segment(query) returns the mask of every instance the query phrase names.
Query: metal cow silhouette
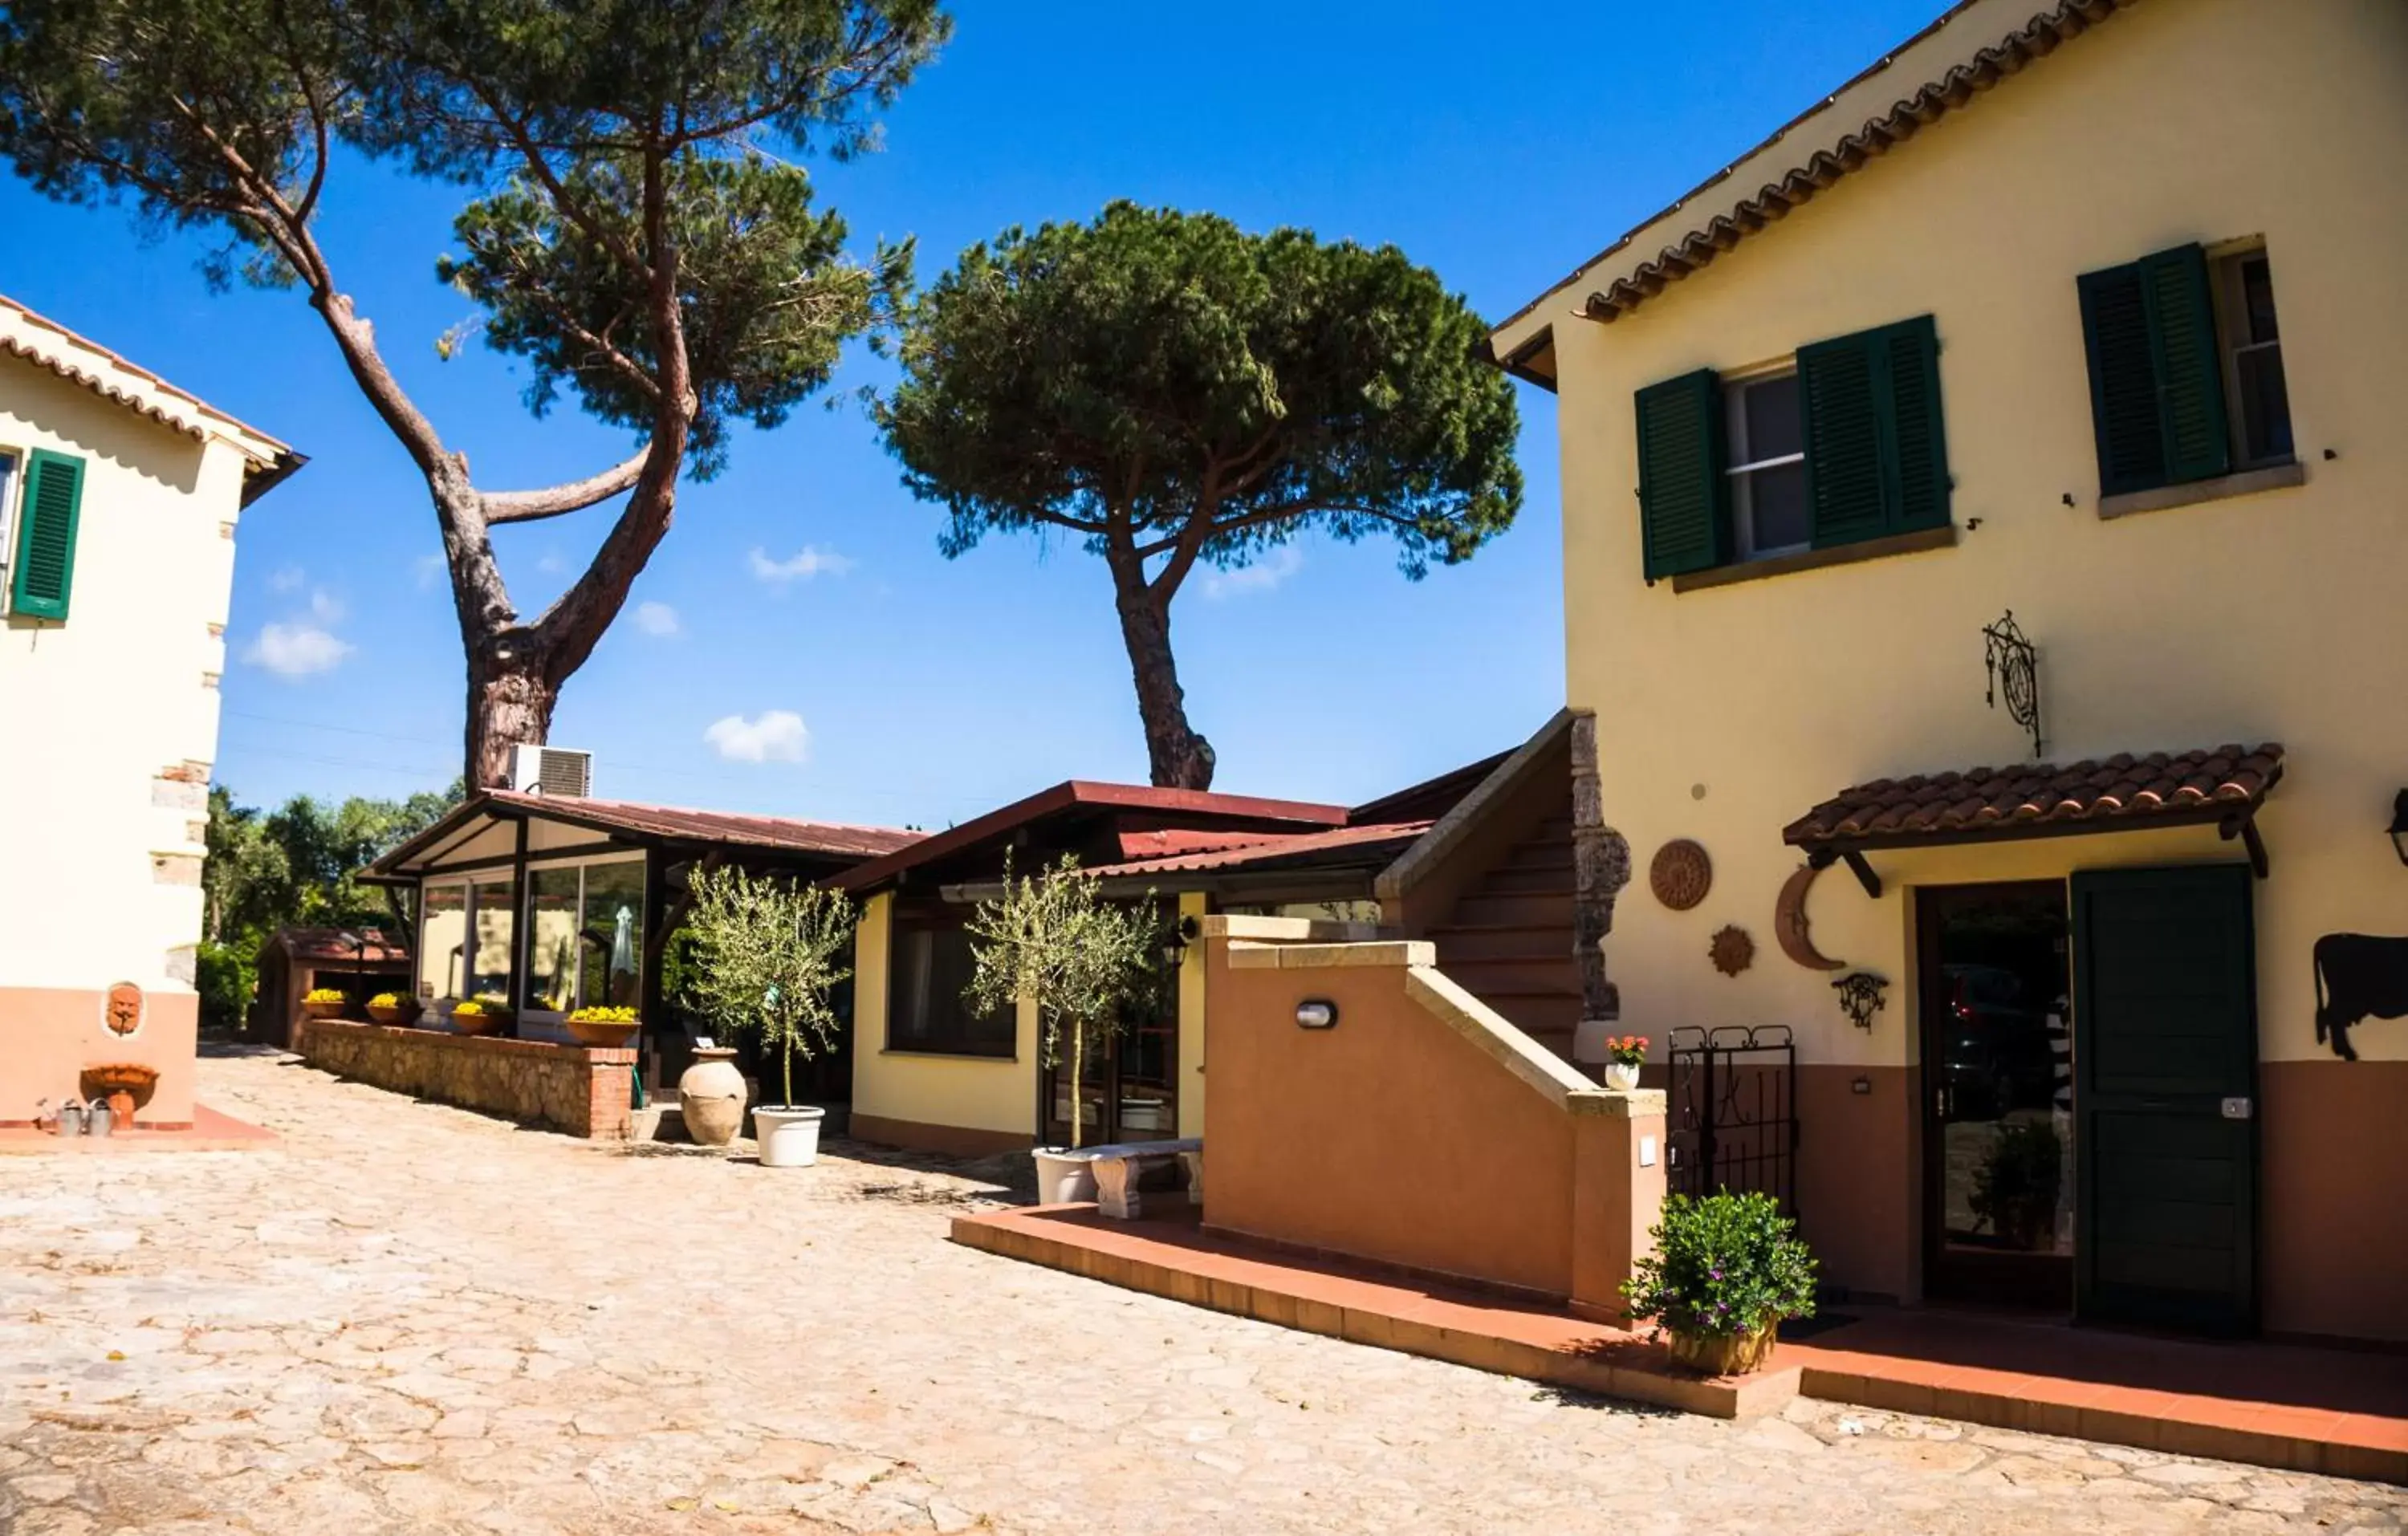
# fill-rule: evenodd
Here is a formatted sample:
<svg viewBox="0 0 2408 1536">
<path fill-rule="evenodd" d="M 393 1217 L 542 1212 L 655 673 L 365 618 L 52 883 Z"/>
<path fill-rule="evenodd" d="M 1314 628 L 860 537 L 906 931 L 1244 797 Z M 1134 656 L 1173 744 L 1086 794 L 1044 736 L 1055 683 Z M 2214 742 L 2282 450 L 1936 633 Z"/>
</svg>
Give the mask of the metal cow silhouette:
<svg viewBox="0 0 2408 1536">
<path fill-rule="evenodd" d="M 2320 1043 L 2329 1035 L 2334 1053 L 2344 1060 L 2358 1060 L 2358 1054 L 2348 1041 L 2346 1030 L 2371 1017 L 2391 1019 L 2408 1016 L 2408 939 L 2339 932 L 2318 938 L 2313 951 L 2317 994 L 2315 1034 Z"/>
</svg>

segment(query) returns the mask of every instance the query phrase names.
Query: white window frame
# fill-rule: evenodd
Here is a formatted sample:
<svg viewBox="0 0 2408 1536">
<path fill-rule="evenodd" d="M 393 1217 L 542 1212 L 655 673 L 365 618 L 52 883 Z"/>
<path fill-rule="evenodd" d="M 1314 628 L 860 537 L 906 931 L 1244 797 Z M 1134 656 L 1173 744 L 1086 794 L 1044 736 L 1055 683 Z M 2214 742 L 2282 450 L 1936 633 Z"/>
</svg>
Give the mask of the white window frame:
<svg viewBox="0 0 2408 1536">
<path fill-rule="evenodd" d="M 1727 423 L 1727 447 L 1730 461 L 1724 471 L 1730 482 L 1729 503 L 1736 559 L 1743 563 L 1811 551 L 1813 541 L 1762 548 L 1756 546 L 1753 499 L 1753 476 L 1759 471 L 1806 463 L 1802 444 L 1799 452 L 1758 459 L 1749 456 L 1744 395 L 1754 386 L 1797 376 L 1798 366 L 1794 355 L 1740 372 L 1725 374 L 1721 381 Z"/>
<path fill-rule="evenodd" d="M 2230 461 L 2234 473 L 2297 462 L 2295 421 L 2293 452 L 2254 458 L 2250 453 L 2239 361 L 2243 352 L 2272 351 L 2280 362 L 2285 361 L 2281 337 L 2260 342 L 2239 339 L 2247 317 L 2242 268 L 2252 259 L 2268 259 L 2266 241 L 2260 237 L 2252 237 L 2218 243 L 2206 249 L 2219 358 L 2226 396 Z M 2286 417 L 2288 413 L 2288 384 L 2286 368 L 2284 377 Z M 2280 294 L 2275 297 L 2279 329 Z"/>
<path fill-rule="evenodd" d="M 534 877 L 538 871 L 575 868 L 579 875 L 578 911 L 581 915 L 585 898 L 585 870 L 595 867 L 642 863 L 646 856 L 642 850 L 595 854 L 552 856 L 530 855 L 526 862 L 526 879 L 520 894 L 518 921 L 522 926 L 514 937 L 518 963 L 530 970 L 526 979 L 531 994 L 533 955 L 528 946 L 535 931 L 533 906 Z M 523 1035 L 530 1025 L 542 1032 L 533 1038 L 570 1040 L 566 1026 L 567 1012 L 529 1007 L 519 1013 Z M 572 989 L 572 1008 L 582 1005 L 580 963 L 577 981 Z M 639 913 L 638 927 L 645 919 Z"/>
<path fill-rule="evenodd" d="M 6 469 L 0 469 L 0 610 L 6 610 L 14 558 L 14 541 L 17 507 L 22 495 L 29 452 L 19 445 L 0 443 L 0 460 L 6 460 Z"/>
</svg>

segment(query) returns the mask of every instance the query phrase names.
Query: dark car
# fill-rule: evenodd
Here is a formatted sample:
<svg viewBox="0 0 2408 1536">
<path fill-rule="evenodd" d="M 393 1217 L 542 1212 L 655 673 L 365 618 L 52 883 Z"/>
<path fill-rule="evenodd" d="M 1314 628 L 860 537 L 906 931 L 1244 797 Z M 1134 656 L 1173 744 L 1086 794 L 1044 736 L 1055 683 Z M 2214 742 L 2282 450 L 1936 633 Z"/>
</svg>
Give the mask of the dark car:
<svg viewBox="0 0 2408 1536">
<path fill-rule="evenodd" d="M 1943 968 L 1947 1015 L 1943 1023 L 1942 1085 L 1947 1092 L 1946 1118 L 1953 1120 L 1999 1119 L 2018 1109 L 2052 1106 L 2063 1025 L 2050 1026 L 2052 1012 L 2062 1021 L 2062 1005 L 2041 996 L 2017 972 L 2003 968 L 1979 965 L 1953 965 Z"/>
</svg>

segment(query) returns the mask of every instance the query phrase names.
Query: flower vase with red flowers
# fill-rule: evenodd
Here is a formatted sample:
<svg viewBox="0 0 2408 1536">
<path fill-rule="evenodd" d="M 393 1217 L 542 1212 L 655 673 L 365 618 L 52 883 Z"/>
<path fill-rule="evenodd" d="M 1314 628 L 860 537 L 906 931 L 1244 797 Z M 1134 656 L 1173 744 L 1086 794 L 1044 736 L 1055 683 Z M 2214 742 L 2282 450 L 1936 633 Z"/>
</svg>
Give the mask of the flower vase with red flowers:
<svg viewBox="0 0 2408 1536">
<path fill-rule="evenodd" d="M 1626 1035 L 1606 1040 L 1607 1061 L 1604 1073 L 1605 1086 L 1626 1092 L 1637 1087 L 1649 1043 L 1648 1037 Z"/>
</svg>

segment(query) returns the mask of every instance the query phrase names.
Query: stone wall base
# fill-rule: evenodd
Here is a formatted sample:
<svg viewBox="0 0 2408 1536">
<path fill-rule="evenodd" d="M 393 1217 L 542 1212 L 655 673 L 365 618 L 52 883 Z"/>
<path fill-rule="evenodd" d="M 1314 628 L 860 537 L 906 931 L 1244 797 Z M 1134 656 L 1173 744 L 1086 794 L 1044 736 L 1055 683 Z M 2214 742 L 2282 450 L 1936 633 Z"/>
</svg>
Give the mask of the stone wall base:
<svg viewBox="0 0 2408 1536">
<path fill-rule="evenodd" d="M 315 1019 L 303 1026 L 302 1054 L 311 1064 L 335 1074 L 425 1098 L 549 1127 L 579 1137 L 624 1139 L 631 1128 L 632 1077 L 638 1055 L 633 1048 L 597 1049 L 552 1042 L 466 1036 L 423 1029 Z"/>
</svg>

